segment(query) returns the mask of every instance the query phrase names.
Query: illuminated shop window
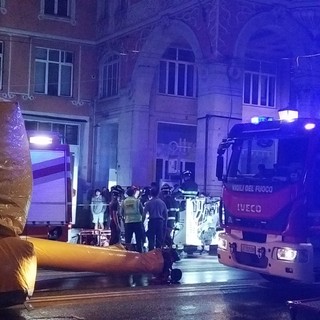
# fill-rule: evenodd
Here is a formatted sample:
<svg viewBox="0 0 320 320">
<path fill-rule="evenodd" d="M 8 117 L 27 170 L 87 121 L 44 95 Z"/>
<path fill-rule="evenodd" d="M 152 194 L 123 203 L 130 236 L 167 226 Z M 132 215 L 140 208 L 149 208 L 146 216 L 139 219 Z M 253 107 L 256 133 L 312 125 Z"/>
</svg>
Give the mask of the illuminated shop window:
<svg viewBox="0 0 320 320">
<path fill-rule="evenodd" d="M 37 93 L 41 93 L 54 96 L 72 96 L 72 89 L 73 61 L 73 54 L 70 52 L 52 49 L 40 48 L 36 48 L 35 57 L 35 86 L 34 91 Z"/>
<path fill-rule="evenodd" d="M 275 107 L 276 85 L 276 75 L 277 71 L 276 64 L 270 62 L 266 62 L 253 60 L 246 60 L 245 63 L 243 95 L 243 103 L 246 104 L 269 107 Z"/>
<path fill-rule="evenodd" d="M 164 54 L 160 62 L 159 77 L 159 92 L 164 94 L 180 96 L 195 97 L 196 92 L 195 87 L 196 80 L 195 73 L 195 58 L 193 52 L 190 50 L 175 48 L 168 48 Z"/>
</svg>

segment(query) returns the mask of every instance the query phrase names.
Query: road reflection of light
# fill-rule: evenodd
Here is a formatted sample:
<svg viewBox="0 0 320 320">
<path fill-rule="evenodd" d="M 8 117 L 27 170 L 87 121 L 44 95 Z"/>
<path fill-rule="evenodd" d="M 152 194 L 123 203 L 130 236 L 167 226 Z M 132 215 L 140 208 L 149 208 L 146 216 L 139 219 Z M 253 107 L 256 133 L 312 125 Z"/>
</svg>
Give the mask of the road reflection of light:
<svg viewBox="0 0 320 320">
<path fill-rule="evenodd" d="M 177 318 L 182 319 L 186 318 L 192 320 L 202 319 L 202 315 L 206 319 L 223 319 L 228 320 L 232 319 L 224 315 L 228 315 L 228 308 L 227 308 L 222 295 L 216 294 L 213 301 L 209 296 L 205 296 L 201 304 L 194 304 L 192 297 L 184 297 L 184 302 L 189 301 L 189 304 L 176 304 L 176 314 Z"/>
<path fill-rule="evenodd" d="M 219 283 L 228 282 L 239 279 L 239 275 L 237 273 L 228 271 L 221 271 L 217 272 L 207 271 L 202 271 L 200 272 L 194 271 L 192 272 L 183 272 L 183 274 L 182 278 L 180 282 L 184 284 L 210 283 L 219 282 Z M 251 278 L 250 274 L 244 278 Z M 257 275 L 256 278 L 260 279 Z"/>
<path fill-rule="evenodd" d="M 193 310 L 197 308 L 196 306 L 190 305 L 184 305 L 186 306 L 181 306 L 180 309 L 184 311 L 191 310 Z"/>
<path fill-rule="evenodd" d="M 204 283 L 208 283 L 217 281 L 213 272 L 211 271 L 205 271 L 201 272 L 189 272 L 183 273 L 183 276 L 181 282 L 183 282 L 185 284 L 195 284 L 200 282 Z"/>
</svg>

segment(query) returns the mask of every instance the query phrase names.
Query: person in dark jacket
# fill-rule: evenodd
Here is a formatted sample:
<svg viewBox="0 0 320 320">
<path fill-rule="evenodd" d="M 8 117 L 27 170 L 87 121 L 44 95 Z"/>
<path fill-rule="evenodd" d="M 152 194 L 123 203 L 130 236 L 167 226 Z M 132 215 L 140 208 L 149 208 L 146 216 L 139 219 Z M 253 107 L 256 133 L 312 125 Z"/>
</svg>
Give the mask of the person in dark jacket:
<svg viewBox="0 0 320 320">
<path fill-rule="evenodd" d="M 110 224 L 111 236 L 109 241 L 109 245 L 112 245 L 120 243 L 121 237 L 121 226 L 120 205 L 120 199 L 123 192 L 123 191 L 122 187 L 117 185 L 111 188 L 111 201 L 109 205 L 110 217 Z"/>
<path fill-rule="evenodd" d="M 104 198 L 105 198 L 106 204 L 107 204 L 106 209 L 104 213 L 104 225 L 105 229 L 110 229 L 110 215 L 109 204 L 111 200 L 111 193 L 108 188 L 104 186 L 103 188 L 102 186 L 101 193 Z"/>
<path fill-rule="evenodd" d="M 161 248 L 164 242 L 165 228 L 167 222 L 168 214 L 167 208 L 165 202 L 158 197 L 159 193 L 159 188 L 151 188 L 150 193 L 151 199 L 146 202 L 144 209 L 144 215 L 150 214 L 149 215 L 148 230 L 147 234 L 148 240 L 148 251 L 152 250 L 156 247 L 157 248 Z"/>
<path fill-rule="evenodd" d="M 192 172 L 188 170 L 187 170 L 182 173 L 183 182 L 180 187 L 179 190 L 185 198 L 193 198 L 197 196 L 199 192 L 198 188 L 198 184 L 193 180 L 192 176 Z"/>
<path fill-rule="evenodd" d="M 173 245 L 173 231 L 177 222 L 179 221 L 179 204 L 171 194 L 172 187 L 168 184 L 166 182 L 161 188 L 161 198 L 165 203 L 167 207 L 168 211 L 168 217 L 166 226 L 165 239 L 165 244 L 169 246 Z"/>
</svg>

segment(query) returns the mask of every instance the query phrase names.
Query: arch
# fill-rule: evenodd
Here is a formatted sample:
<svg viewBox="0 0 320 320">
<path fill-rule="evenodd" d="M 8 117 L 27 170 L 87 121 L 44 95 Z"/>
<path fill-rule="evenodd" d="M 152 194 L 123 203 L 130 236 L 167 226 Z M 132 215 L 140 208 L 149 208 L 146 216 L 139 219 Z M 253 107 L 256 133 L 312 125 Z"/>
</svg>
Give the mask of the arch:
<svg viewBox="0 0 320 320">
<path fill-rule="evenodd" d="M 178 41 L 182 39 L 190 46 L 194 53 L 196 62 L 201 61 L 203 57 L 199 42 L 193 30 L 183 22 L 174 20 L 165 20 L 151 32 L 140 53 L 134 68 L 132 78 L 132 96 L 134 97 L 135 92 L 142 92 L 149 93 L 148 98 L 146 95 L 142 104 L 147 104 L 146 98 L 149 102 L 155 70 L 164 52 L 171 43 Z M 143 81 L 141 81 L 140 75 L 143 71 Z M 139 104 L 138 100 L 134 100 Z"/>
<path fill-rule="evenodd" d="M 242 28 L 237 39 L 234 51 L 234 57 L 240 59 L 244 57 L 246 49 L 252 35 L 263 29 L 270 30 L 281 35 L 285 35 L 290 51 L 294 57 L 301 55 L 306 54 L 309 46 L 310 48 L 311 39 L 308 33 L 303 31 L 303 30 L 296 20 L 280 8 L 275 8 L 274 10 L 256 15 Z"/>
</svg>

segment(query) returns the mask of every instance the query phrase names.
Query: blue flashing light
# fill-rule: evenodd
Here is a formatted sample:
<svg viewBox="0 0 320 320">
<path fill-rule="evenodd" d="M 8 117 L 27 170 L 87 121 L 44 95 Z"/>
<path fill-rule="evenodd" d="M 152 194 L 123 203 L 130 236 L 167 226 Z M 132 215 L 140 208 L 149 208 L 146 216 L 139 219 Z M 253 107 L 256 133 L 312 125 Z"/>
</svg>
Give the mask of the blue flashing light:
<svg viewBox="0 0 320 320">
<path fill-rule="evenodd" d="M 273 118 L 272 117 L 260 116 L 256 116 L 251 118 L 251 123 L 256 124 L 260 123 L 261 122 L 273 121 Z"/>
</svg>

